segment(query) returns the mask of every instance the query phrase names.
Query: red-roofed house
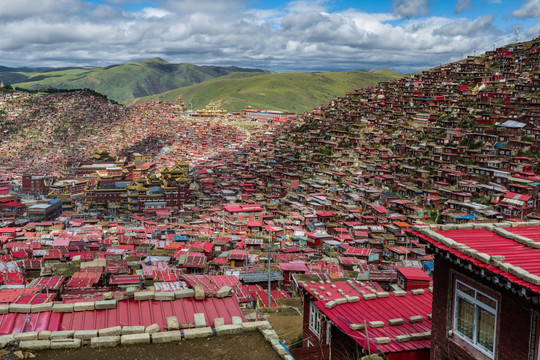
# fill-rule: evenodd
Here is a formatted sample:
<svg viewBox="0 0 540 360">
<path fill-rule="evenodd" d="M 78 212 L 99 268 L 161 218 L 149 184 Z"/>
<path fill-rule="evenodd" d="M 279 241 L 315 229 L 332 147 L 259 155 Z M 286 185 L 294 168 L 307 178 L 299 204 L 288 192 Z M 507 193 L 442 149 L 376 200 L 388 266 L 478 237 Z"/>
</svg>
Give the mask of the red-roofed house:
<svg viewBox="0 0 540 360">
<path fill-rule="evenodd" d="M 11 199 L 2 199 L 8 201 L 3 201 L 0 205 L 0 215 L 5 216 L 10 216 L 17 217 L 23 215 L 27 208 L 25 204 L 15 201 Z"/>
<path fill-rule="evenodd" d="M 284 282 L 283 283 L 286 287 L 291 285 L 291 275 L 294 274 L 304 274 L 309 271 L 305 263 L 306 262 L 290 262 L 286 263 L 279 263 L 280 268 L 283 273 Z"/>
<path fill-rule="evenodd" d="M 371 249 L 361 248 L 350 246 L 345 246 L 344 255 L 347 256 L 355 257 L 366 262 L 378 262 L 379 260 L 379 252 L 375 251 Z"/>
<path fill-rule="evenodd" d="M 428 248 L 435 252 L 434 276 L 432 347 L 431 360 L 438 360 L 446 357 L 464 359 L 540 359 L 540 310 L 539 305 L 540 287 L 540 226 L 536 223 L 514 223 L 515 227 L 502 228 L 487 224 L 482 229 L 480 224 L 475 224 L 476 229 L 467 229 L 463 226 L 456 226 L 456 230 L 451 230 L 423 227 L 413 233 L 428 244 Z"/>
<path fill-rule="evenodd" d="M 524 220 L 528 214 L 532 213 L 535 209 L 534 204 L 534 199 L 529 195 L 520 194 L 511 192 L 507 192 L 502 196 L 498 200 L 499 210 L 502 215 L 505 219 L 514 218 Z"/>
<path fill-rule="evenodd" d="M 429 288 L 430 284 L 433 280 L 420 268 L 410 267 L 406 267 L 396 266 L 397 273 L 397 277 L 398 285 L 403 289 L 407 291 L 409 290 Z"/>
<path fill-rule="evenodd" d="M 11 227 L 3 227 L 5 228 L 0 228 L 0 234 L 1 236 L 5 236 L 12 239 L 13 238 L 15 237 L 15 233 L 21 230 L 19 229 L 21 228 Z"/>
<path fill-rule="evenodd" d="M 243 204 L 239 205 L 232 205 L 224 206 L 224 220 L 225 231 L 229 232 L 240 233 L 245 233 L 249 230 L 248 223 L 257 222 L 261 221 L 264 209 L 258 204 Z"/>
<path fill-rule="evenodd" d="M 298 358 L 302 358 L 319 359 L 341 360 L 358 359 L 368 352 L 368 348 L 371 353 L 383 352 L 388 360 L 429 360 L 432 293 L 424 291 L 414 296 L 411 292 L 398 291 L 394 293 L 383 292 L 381 288 L 374 283 L 351 281 L 318 282 L 309 280 L 309 275 L 296 278 L 303 292 L 304 304 L 303 347 L 299 352 Z"/>
<path fill-rule="evenodd" d="M 229 252 L 228 257 L 229 262 L 230 260 L 230 266 L 233 267 L 240 267 L 245 266 L 246 260 L 248 256 L 248 251 L 246 250 L 238 249 L 234 249 Z"/>
</svg>

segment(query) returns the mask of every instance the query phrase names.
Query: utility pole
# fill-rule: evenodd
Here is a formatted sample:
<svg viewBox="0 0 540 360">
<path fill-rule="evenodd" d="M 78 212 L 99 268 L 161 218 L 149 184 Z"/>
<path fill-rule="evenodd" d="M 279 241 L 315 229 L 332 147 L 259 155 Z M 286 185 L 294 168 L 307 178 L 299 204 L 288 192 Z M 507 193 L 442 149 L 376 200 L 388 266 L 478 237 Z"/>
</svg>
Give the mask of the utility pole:
<svg viewBox="0 0 540 360">
<path fill-rule="evenodd" d="M 271 305 L 271 260 L 272 260 L 270 251 L 270 247 L 269 246 L 268 261 L 268 287 L 267 292 L 268 290 L 268 306 L 270 309 Z"/>
<path fill-rule="evenodd" d="M 408 259 L 408 237 L 406 237 L 405 252 L 405 261 L 409 260 Z"/>
<path fill-rule="evenodd" d="M 245 253 L 246 257 L 245 262 L 245 271 L 247 274 L 248 262 L 248 247 L 246 243 L 246 249 Z"/>
</svg>

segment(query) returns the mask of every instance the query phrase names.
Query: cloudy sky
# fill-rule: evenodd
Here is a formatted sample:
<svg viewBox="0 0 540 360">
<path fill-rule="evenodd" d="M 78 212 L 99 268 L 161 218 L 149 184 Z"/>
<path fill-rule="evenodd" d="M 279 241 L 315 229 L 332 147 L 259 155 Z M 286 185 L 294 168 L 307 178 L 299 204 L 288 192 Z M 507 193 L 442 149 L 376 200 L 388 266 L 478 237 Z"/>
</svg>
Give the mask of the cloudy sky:
<svg viewBox="0 0 540 360">
<path fill-rule="evenodd" d="M 233 65 L 283 71 L 365 70 L 387 68 L 402 72 L 416 71 L 494 48 L 515 41 L 516 36 L 522 41 L 538 37 L 540 30 L 540 0 L 291 0 L 218 0 L 0 0 L 0 65 L 13 67 L 28 66 L 50 67 L 91 65 L 102 66 L 140 60 L 157 56 L 173 63 L 187 62 L 202 65 Z"/>
</svg>

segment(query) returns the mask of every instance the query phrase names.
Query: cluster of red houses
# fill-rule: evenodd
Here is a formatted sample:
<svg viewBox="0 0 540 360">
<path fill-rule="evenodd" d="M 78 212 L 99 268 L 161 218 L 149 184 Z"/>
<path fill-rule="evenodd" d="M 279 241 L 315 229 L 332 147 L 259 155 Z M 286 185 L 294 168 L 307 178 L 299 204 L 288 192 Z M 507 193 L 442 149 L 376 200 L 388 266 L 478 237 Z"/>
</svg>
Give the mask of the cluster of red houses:
<svg viewBox="0 0 540 360">
<path fill-rule="evenodd" d="M 182 130 L 169 139 L 151 139 L 111 152 L 101 150 L 81 161 L 70 160 L 57 174 L 22 174 L 20 183 L 1 181 L 0 196 L 2 258 L 0 264 L 0 297 L 3 303 L 93 301 L 114 294 L 142 291 L 169 293 L 199 287 L 211 295 L 230 285 L 235 303 L 250 308 L 279 306 L 286 297 L 301 298 L 304 321 L 302 348 L 293 352 L 298 359 L 349 359 L 380 351 L 389 359 L 538 359 L 538 306 L 540 287 L 538 223 L 529 222 L 540 217 L 540 169 L 538 158 L 540 139 L 540 104 L 538 100 L 540 44 L 539 38 L 350 93 L 305 114 L 301 119 L 255 127 L 246 132 L 213 119 L 198 119 L 180 126 Z M 136 110 L 160 112 L 160 126 L 171 123 L 164 103 Z M 25 326 L 2 329 L 5 334 L 25 330 Z M 158 132 L 147 117 L 141 123 Z M 5 177 L 17 171 L 4 168 Z"/>
</svg>

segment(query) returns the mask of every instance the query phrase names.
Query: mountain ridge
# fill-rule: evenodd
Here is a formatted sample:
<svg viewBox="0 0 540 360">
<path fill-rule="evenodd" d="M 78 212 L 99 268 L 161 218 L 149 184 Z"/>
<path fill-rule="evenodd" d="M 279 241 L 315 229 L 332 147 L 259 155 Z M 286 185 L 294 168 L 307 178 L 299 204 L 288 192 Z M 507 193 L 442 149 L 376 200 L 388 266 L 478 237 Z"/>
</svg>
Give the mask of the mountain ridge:
<svg viewBox="0 0 540 360">
<path fill-rule="evenodd" d="M 133 100 L 128 104 L 138 104 L 153 101 L 175 102 L 180 96 L 185 103 L 195 109 L 202 108 L 209 103 L 213 102 L 229 111 L 240 111 L 248 105 L 255 108 L 303 112 L 308 110 L 356 88 L 372 85 L 404 76 L 390 70 L 385 69 L 383 73 L 356 71 L 341 72 L 309 73 L 300 72 L 288 73 L 259 74 L 255 73 L 234 73 L 204 82 Z"/>
<path fill-rule="evenodd" d="M 236 71 L 265 73 L 269 71 L 261 69 L 251 69 L 228 66 L 200 66 L 187 63 L 173 64 L 157 57 L 122 64 L 115 64 L 104 67 L 76 67 L 56 69 L 35 69 L 3 67 L 0 73 L 0 81 L 13 86 L 31 90 L 40 90 L 46 88 L 71 89 L 79 89 L 88 88 L 103 94 L 111 99 L 122 103 L 138 97 L 151 95 L 212 79 L 217 77 L 224 76 Z"/>
</svg>

